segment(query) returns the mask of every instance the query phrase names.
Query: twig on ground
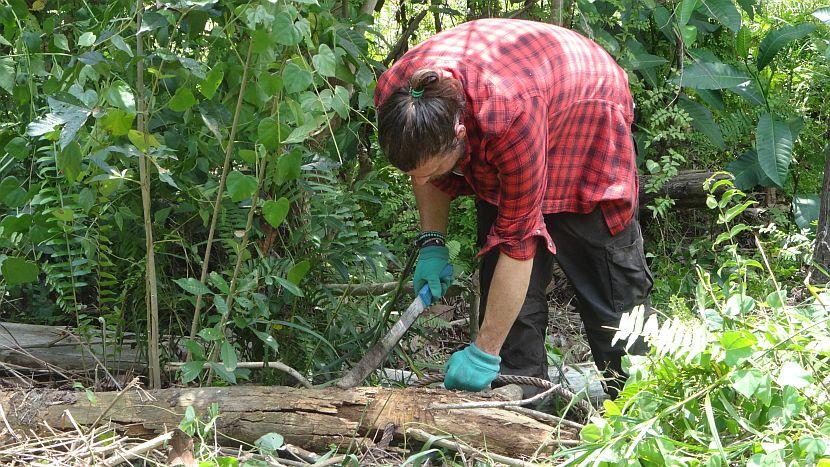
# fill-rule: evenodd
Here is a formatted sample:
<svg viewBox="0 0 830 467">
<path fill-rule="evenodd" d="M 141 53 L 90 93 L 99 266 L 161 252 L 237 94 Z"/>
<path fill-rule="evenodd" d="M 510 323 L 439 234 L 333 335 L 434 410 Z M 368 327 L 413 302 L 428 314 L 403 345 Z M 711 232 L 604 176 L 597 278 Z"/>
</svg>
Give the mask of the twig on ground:
<svg viewBox="0 0 830 467">
<path fill-rule="evenodd" d="M 585 425 L 563 418 L 542 412 L 522 407 L 505 407 L 508 410 L 527 415 L 541 421 L 552 422 L 581 430 Z"/>
<path fill-rule="evenodd" d="M 477 458 L 484 460 L 490 460 L 511 466 L 522 467 L 531 467 L 537 465 L 533 463 L 493 453 L 485 453 L 468 446 L 461 445 L 459 442 L 445 439 L 437 439 L 432 435 L 422 430 L 415 428 L 407 428 L 406 434 L 424 442 L 431 441 L 433 446 L 437 446 L 453 450 Z"/>
<path fill-rule="evenodd" d="M 101 420 L 112 408 L 115 404 L 126 391 L 137 385 L 140 379 L 136 377 L 123 389 L 115 396 L 106 409 L 99 415 L 91 426 L 94 428 Z"/>
<path fill-rule="evenodd" d="M 552 393 L 562 385 L 556 384 L 543 392 L 526 399 L 514 401 L 493 401 L 473 402 L 454 404 L 430 404 L 425 410 L 459 409 L 488 408 L 500 408 L 523 405 L 535 402 L 544 398 Z"/>
<path fill-rule="evenodd" d="M 124 452 L 120 452 L 104 460 L 101 464 L 106 467 L 111 467 L 130 460 L 134 458 L 139 457 L 143 454 L 161 445 L 173 437 L 175 431 L 169 431 L 165 433 L 138 445 Z"/>
<path fill-rule="evenodd" d="M 303 376 L 298 371 L 283 363 L 278 361 L 271 362 L 237 362 L 237 368 L 247 368 L 251 369 L 260 368 L 273 368 L 287 373 L 293 377 L 305 387 L 310 389 L 314 386 Z M 186 363 L 180 362 L 171 362 L 166 365 L 165 369 L 168 371 L 175 371 L 181 368 Z M 210 368 L 210 364 L 206 362 L 203 366 L 204 369 Z"/>
</svg>

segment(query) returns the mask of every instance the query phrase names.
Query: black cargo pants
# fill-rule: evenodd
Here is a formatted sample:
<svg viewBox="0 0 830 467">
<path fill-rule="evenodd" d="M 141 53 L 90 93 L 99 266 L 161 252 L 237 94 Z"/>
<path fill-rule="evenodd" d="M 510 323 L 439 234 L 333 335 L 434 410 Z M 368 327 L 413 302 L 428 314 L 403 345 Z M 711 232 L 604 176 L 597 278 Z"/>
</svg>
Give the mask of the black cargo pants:
<svg viewBox="0 0 830 467">
<path fill-rule="evenodd" d="M 552 278 L 554 260 L 556 260 L 576 292 L 578 309 L 587 333 L 587 338 L 595 363 L 606 379 L 605 392 L 614 399 L 628 377 L 622 370 L 621 359 L 625 352 L 625 341 L 610 345 L 614 332 L 603 326 L 617 327 L 622 313 L 644 303 L 649 314 L 648 296 L 653 284 L 652 275 L 645 261 L 642 235 L 636 216 L 623 231 L 611 236 L 599 207 L 590 214 L 559 213 L 543 215 L 547 229 L 556 247 L 557 255 L 552 255 L 539 238 L 525 302 L 501 349 L 501 374 L 532 376 L 548 379 L 548 368 L 545 341 L 549 312 L 546 289 Z M 500 251 L 497 247 L 482 257 L 480 267 L 480 282 L 481 296 L 479 316 L 483 323 L 490 285 Z M 483 244 L 497 216 L 497 207 L 477 199 L 478 244 Z M 629 354 L 643 354 L 646 348 L 641 339 L 629 349 Z M 525 387 L 525 398 L 539 392 L 533 388 Z"/>
</svg>

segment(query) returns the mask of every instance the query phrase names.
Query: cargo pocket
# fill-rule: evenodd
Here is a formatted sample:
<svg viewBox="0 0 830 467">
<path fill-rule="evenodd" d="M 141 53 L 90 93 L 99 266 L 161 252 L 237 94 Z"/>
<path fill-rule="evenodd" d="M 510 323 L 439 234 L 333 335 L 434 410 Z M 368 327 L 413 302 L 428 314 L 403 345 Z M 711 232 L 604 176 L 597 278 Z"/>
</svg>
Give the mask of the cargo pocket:
<svg viewBox="0 0 830 467">
<path fill-rule="evenodd" d="M 643 242 L 641 238 L 637 238 L 632 244 L 620 246 L 610 245 L 606 248 L 607 261 L 611 285 L 611 292 L 615 315 L 615 320 L 617 324 L 623 312 L 628 312 L 635 306 L 645 303 L 648 296 L 653 286 L 653 277 L 646 263 L 643 247 Z"/>
</svg>

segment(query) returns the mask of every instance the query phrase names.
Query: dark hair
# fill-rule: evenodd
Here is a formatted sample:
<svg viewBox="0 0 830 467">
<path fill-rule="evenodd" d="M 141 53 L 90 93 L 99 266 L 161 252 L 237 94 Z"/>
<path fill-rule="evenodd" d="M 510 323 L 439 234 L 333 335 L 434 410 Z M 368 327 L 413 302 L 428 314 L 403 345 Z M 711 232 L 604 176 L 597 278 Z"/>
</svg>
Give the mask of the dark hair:
<svg viewBox="0 0 830 467">
<path fill-rule="evenodd" d="M 414 72 L 409 81 L 409 87 L 397 90 L 382 103 L 378 110 L 378 122 L 379 144 L 391 163 L 404 172 L 413 170 L 429 158 L 446 152 L 453 148 L 456 142 L 455 123 L 460 119 L 465 103 L 460 82 L 454 78 L 444 77 L 432 69 L 422 69 Z"/>
</svg>

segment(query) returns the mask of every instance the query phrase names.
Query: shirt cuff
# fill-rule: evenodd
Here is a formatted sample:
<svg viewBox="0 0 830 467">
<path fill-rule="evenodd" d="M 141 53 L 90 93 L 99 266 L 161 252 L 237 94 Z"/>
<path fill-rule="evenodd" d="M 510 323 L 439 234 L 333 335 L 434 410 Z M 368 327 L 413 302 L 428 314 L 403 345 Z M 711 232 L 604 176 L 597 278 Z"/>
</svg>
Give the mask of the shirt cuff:
<svg viewBox="0 0 830 467">
<path fill-rule="evenodd" d="M 520 233 L 514 232 L 498 234 L 494 223 L 484 245 L 476 256 L 482 256 L 494 248 L 498 247 L 501 252 L 514 259 L 519 260 L 528 260 L 535 257 L 536 250 L 538 245 L 544 245 L 552 255 L 556 253 L 556 248 L 548 232 L 543 218 L 540 214 L 540 218 L 529 231 Z M 540 244 L 539 239 L 544 243 Z"/>
</svg>

